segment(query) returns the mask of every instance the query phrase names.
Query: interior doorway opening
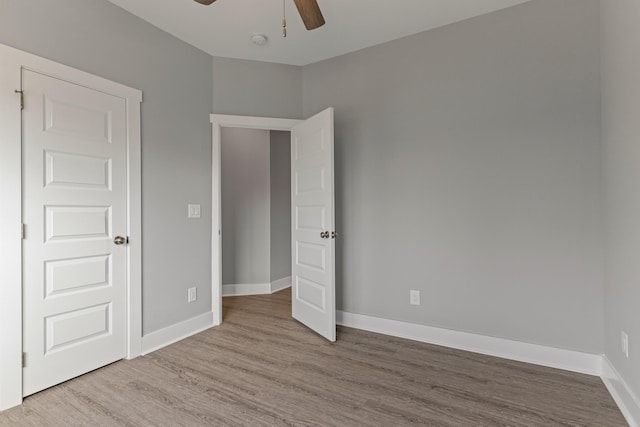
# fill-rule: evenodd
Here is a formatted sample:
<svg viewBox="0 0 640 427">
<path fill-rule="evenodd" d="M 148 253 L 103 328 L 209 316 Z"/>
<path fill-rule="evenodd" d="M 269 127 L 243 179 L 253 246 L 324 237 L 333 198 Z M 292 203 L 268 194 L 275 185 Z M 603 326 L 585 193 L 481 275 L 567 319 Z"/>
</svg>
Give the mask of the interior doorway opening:
<svg viewBox="0 0 640 427">
<path fill-rule="evenodd" d="M 222 324 L 222 240 L 222 158 L 221 141 L 223 128 L 237 128 L 291 131 L 291 253 L 291 316 L 331 342 L 336 340 L 335 284 L 335 238 L 334 161 L 334 112 L 332 108 L 328 108 L 305 120 L 221 115 L 214 114 L 210 116 L 212 128 L 212 305 L 214 324 Z"/>
<path fill-rule="evenodd" d="M 221 193 L 222 267 L 222 297 L 270 294 L 291 287 L 291 186 L 290 131 L 237 128 L 228 127 L 221 130 Z"/>
</svg>

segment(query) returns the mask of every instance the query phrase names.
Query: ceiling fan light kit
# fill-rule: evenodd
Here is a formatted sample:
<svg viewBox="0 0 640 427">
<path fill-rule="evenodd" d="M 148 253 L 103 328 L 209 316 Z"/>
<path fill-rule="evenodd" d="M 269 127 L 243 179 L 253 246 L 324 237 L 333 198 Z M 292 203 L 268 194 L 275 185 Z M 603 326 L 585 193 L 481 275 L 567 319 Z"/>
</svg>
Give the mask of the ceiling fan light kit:
<svg viewBox="0 0 640 427">
<path fill-rule="evenodd" d="M 321 11 L 317 2 L 317 0 L 293 0 L 307 30 L 312 30 L 320 27 L 324 25 L 325 21 Z M 217 0 L 193 0 L 202 5 L 210 5 Z M 282 33 L 283 37 L 286 37 L 286 18 L 283 16 L 282 26 L 283 30 Z"/>
</svg>

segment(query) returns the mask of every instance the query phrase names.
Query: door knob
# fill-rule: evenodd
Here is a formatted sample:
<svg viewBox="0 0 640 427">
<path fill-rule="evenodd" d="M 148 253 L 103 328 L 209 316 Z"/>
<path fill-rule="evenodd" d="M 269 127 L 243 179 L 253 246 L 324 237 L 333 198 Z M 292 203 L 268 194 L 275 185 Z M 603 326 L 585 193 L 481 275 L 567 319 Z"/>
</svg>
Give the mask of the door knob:
<svg viewBox="0 0 640 427">
<path fill-rule="evenodd" d="M 114 244 L 117 245 L 122 245 L 126 243 L 128 239 L 122 236 L 116 236 L 114 239 Z"/>
<path fill-rule="evenodd" d="M 324 239 L 328 239 L 329 237 L 329 231 L 325 231 L 320 233 L 320 237 Z"/>
</svg>

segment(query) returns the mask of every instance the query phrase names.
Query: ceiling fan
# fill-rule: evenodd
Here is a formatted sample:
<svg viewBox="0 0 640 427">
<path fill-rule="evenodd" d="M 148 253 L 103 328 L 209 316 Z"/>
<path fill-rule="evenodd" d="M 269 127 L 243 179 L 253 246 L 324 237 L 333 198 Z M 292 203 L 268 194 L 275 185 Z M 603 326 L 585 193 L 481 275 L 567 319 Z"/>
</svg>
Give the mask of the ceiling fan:
<svg viewBox="0 0 640 427">
<path fill-rule="evenodd" d="M 324 18 L 318 5 L 317 0 L 293 0 L 307 30 L 312 30 L 325 24 Z M 204 5 L 210 5 L 217 0 L 194 0 L 197 2 Z"/>
</svg>

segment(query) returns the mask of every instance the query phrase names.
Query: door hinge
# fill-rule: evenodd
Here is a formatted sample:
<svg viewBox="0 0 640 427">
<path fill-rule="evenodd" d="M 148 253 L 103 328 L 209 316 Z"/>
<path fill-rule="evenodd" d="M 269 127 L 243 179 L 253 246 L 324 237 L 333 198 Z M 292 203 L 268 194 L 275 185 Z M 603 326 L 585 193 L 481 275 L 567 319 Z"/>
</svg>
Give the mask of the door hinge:
<svg viewBox="0 0 640 427">
<path fill-rule="evenodd" d="M 17 90 L 17 88 L 14 92 L 19 94 L 20 96 L 20 109 L 23 110 L 24 110 L 24 92 L 21 90 Z"/>
<path fill-rule="evenodd" d="M 23 368 L 26 367 L 26 361 L 27 355 L 26 357 L 26 352 L 23 352 L 22 355 L 22 366 Z"/>
<path fill-rule="evenodd" d="M 25 239 L 25 228 L 26 228 L 24 223 L 22 223 L 21 226 L 21 239 Z"/>
</svg>

